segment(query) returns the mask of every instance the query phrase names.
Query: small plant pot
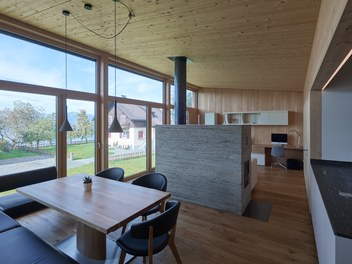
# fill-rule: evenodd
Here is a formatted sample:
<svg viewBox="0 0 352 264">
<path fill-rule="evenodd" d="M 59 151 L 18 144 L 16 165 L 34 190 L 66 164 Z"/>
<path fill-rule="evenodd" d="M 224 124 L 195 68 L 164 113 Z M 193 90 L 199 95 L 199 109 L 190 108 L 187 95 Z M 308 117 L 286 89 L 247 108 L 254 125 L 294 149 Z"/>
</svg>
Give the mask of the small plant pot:
<svg viewBox="0 0 352 264">
<path fill-rule="evenodd" d="M 84 191 L 91 191 L 92 185 L 92 183 L 83 183 Z"/>
</svg>

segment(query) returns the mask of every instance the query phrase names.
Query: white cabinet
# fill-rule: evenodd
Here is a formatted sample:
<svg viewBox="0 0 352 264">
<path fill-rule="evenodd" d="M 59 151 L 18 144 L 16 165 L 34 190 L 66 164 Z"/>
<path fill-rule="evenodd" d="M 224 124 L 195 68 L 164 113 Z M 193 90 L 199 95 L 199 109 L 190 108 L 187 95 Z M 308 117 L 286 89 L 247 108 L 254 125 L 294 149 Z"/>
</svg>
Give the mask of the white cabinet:
<svg viewBox="0 0 352 264">
<path fill-rule="evenodd" d="M 224 112 L 224 124 L 228 125 L 235 124 L 240 124 L 263 125 L 288 125 L 288 110 L 283 110 L 281 111 L 264 111 L 242 112 Z"/>
<path fill-rule="evenodd" d="M 217 114 L 213 112 L 208 112 L 206 113 L 205 114 L 205 125 L 216 125 L 217 123 Z"/>
</svg>

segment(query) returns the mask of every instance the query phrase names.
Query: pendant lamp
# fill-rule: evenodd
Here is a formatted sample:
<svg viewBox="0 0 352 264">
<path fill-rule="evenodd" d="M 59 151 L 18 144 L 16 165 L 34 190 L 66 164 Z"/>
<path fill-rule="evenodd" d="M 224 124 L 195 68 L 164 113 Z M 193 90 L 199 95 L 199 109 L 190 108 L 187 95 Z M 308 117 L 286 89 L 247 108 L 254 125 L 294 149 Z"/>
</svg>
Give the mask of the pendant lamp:
<svg viewBox="0 0 352 264">
<path fill-rule="evenodd" d="M 116 9 L 117 1 L 119 0 L 113 0 L 113 2 L 115 2 L 114 16 L 115 28 L 114 48 L 114 53 L 115 65 L 114 69 L 115 69 L 114 75 L 115 81 L 115 93 L 114 112 L 114 118 L 112 123 L 108 131 L 111 133 L 119 133 L 123 132 L 123 129 L 121 127 L 117 118 L 117 111 L 116 92 L 116 66 L 117 62 L 116 55 L 116 39 L 117 35 L 116 33 L 117 29 L 116 16 Z"/>
<path fill-rule="evenodd" d="M 62 13 L 65 17 L 65 80 L 66 96 L 66 100 L 67 98 L 67 16 L 71 15 L 70 14 L 70 12 L 66 10 L 63 10 Z M 67 113 L 67 101 L 66 103 L 65 116 L 64 121 L 61 126 L 59 130 L 61 132 L 73 131 L 73 129 L 69 122 L 67 118 L 68 114 Z"/>
</svg>

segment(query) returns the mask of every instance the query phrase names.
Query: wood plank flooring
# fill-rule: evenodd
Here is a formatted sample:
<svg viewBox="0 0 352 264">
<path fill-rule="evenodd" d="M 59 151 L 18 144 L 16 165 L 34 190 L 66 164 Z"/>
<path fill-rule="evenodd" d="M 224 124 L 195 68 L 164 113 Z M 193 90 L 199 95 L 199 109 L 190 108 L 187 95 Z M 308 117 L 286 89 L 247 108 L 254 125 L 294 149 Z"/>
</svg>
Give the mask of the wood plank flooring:
<svg viewBox="0 0 352 264">
<path fill-rule="evenodd" d="M 230 264 L 234 263 L 245 264 L 261 263 L 265 264 L 294 263 L 314 264 L 318 263 L 314 238 L 304 183 L 303 171 L 285 170 L 281 168 L 274 168 L 258 166 L 258 181 L 252 193 L 252 200 L 265 202 L 273 205 L 269 221 L 265 222 L 246 217 L 223 212 L 189 203 L 183 202 L 181 207 L 176 234 L 176 245 L 184 264 L 206 263 L 217 264 Z M 46 209 L 39 212 L 16 219 L 23 225 L 35 232 L 46 241 L 53 244 L 74 233 L 75 227 L 75 222 L 66 216 L 51 209 Z M 169 248 L 154 256 L 155 263 L 166 264 L 172 264 L 176 262 Z M 141 258 L 137 258 L 131 263 L 142 263 Z"/>
</svg>

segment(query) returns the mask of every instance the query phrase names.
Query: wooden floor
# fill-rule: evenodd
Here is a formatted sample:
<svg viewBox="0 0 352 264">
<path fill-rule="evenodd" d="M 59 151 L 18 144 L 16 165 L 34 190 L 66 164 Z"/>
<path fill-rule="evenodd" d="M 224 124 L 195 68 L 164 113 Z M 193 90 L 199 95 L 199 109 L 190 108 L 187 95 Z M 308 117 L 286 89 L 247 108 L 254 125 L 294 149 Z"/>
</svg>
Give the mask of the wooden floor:
<svg viewBox="0 0 352 264">
<path fill-rule="evenodd" d="M 228 264 L 237 263 L 241 264 L 252 263 L 274 264 L 279 263 L 318 263 L 316 252 L 315 243 L 305 190 L 303 172 L 259 166 L 258 171 L 258 181 L 252 194 L 252 200 L 271 203 L 272 209 L 269 221 L 265 222 L 246 217 L 223 212 L 183 202 L 181 208 L 176 235 L 176 244 L 184 264 L 206 263 L 217 264 Z M 75 222 L 65 216 L 50 209 L 45 210 L 17 219 L 20 223 L 35 232 L 46 241 L 53 244 L 74 233 Z M 154 257 L 155 263 L 166 264 L 176 263 L 170 249 L 168 248 Z M 131 263 L 142 263 L 141 259 L 137 258 Z"/>
</svg>

